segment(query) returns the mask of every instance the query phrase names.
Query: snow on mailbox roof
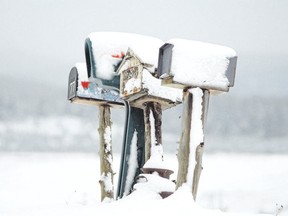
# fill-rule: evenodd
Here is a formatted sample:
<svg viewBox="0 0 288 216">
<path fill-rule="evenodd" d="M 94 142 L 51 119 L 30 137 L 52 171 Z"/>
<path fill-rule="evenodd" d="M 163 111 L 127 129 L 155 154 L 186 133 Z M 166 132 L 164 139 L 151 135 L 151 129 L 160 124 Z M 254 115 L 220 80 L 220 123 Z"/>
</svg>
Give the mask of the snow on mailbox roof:
<svg viewBox="0 0 288 216">
<path fill-rule="evenodd" d="M 101 78 L 108 79 L 115 75 L 115 69 L 113 65 L 117 64 L 122 58 L 126 53 L 129 47 L 139 56 L 144 63 L 148 63 L 153 65 L 152 70 L 157 66 L 158 62 L 158 58 L 159 48 L 163 45 L 163 41 L 157 38 L 137 34 L 117 32 L 95 32 L 88 35 L 88 37 L 92 43 L 93 51 L 97 69 L 97 76 Z"/>
<path fill-rule="evenodd" d="M 191 40 L 181 39 L 172 39 L 166 42 L 172 44 L 173 44 L 172 63 L 170 73 L 173 77 L 173 82 L 194 87 L 204 88 L 213 90 L 228 91 L 229 87 L 233 86 L 235 70 L 231 63 L 234 58 L 237 58 L 236 53 L 234 50 L 228 47 Z M 88 35 L 88 39 L 90 40 L 96 68 L 97 77 L 102 79 L 111 80 L 115 75 L 117 67 L 125 55 L 129 47 L 139 56 L 143 63 L 146 63 L 154 65 L 148 70 L 154 71 L 158 64 L 159 48 L 165 43 L 161 40 L 154 37 L 137 34 L 118 32 L 95 32 Z"/>
<path fill-rule="evenodd" d="M 232 49 L 228 47 L 212 44 L 197 41 L 181 39 L 172 39 L 167 42 L 174 45 L 173 50 L 173 54 L 170 72 L 173 77 L 173 81 L 186 85 L 197 86 L 197 87 L 208 86 L 212 86 L 219 89 L 227 90 L 229 86 L 229 82 L 226 73 L 231 59 L 237 57 L 236 52 Z"/>
</svg>

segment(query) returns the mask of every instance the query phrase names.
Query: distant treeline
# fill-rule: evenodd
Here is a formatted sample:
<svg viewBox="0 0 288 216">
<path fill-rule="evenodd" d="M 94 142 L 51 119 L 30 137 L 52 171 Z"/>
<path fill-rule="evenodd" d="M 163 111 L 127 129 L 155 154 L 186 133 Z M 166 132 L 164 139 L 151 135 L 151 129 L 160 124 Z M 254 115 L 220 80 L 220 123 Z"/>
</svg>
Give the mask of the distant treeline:
<svg viewBox="0 0 288 216">
<path fill-rule="evenodd" d="M 52 86 L 31 82 L 23 86 L 21 83 L 14 83 L 10 89 L 8 83 L 2 83 L 3 90 L 0 94 L 0 150 L 47 150 L 64 151 L 68 150 L 77 151 L 88 151 L 97 149 L 98 125 L 98 108 L 93 106 L 72 104 L 66 99 L 66 88 Z M 210 101 L 208 114 L 208 118 L 206 123 L 205 132 L 208 138 L 215 137 L 215 141 L 220 142 L 237 138 L 249 137 L 259 140 L 268 140 L 275 139 L 288 140 L 287 130 L 288 126 L 288 98 L 266 97 L 245 97 L 241 98 L 228 95 L 210 96 Z M 174 137 L 175 141 L 170 139 L 166 141 L 173 143 L 179 140 L 179 132 L 181 124 L 181 114 L 182 108 L 181 105 L 164 112 L 163 117 L 163 127 L 166 134 L 170 134 L 169 137 Z M 124 110 L 118 109 L 112 111 L 112 119 L 116 128 L 113 132 L 119 136 L 123 132 L 121 126 L 124 122 Z M 121 151 L 121 144 L 117 144 L 114 148 Z M 66 119 L 72 119 L 71 123 Z"/>
</svg>

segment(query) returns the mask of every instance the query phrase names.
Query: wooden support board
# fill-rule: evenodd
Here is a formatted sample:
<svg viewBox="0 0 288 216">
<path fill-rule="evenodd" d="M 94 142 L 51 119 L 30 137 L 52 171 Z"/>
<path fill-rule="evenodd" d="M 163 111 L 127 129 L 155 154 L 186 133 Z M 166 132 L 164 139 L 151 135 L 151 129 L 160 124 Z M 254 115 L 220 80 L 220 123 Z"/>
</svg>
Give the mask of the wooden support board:
<svg viewBox="0 0 288 216">
<path fill-rule="evenodd" d="M 198 185 L 202 169 L 202 156 L 204 148 L 204 137 L 203 142 L 200 142 L 196 145 L 191 145 L 191 136 L 193 136 L 193 131 L 191 131 L 191 124 L 193 120 L 192 118 L 193 106 L 194 101 L 193 100 L 193 95 L 187 90 L 184 94 L 183 102 L 182 125 L 182 129 L 181 136 L 178 153 L 177 158 L 178 156 L 178 172 L 176 188 L 177 189 L 185 183 L 191 184 L 192 189 L 192 193 L 194 200 L 196 200 L 197 192 Z M 206 90 L 202 90 L 203 94 L 202 99 L 202 114 L 201 118 L 203 127 L 202 130 L 204 130 L 204 125 L 207 114 L 209 98 L 209 92 Z M 188 182 L 188 176 L 189 172 L 193 174 L 193 178 L 192 182 Z M 192 162 L 190 160 L 195 160 L 195 166 L 191 167 Z M 204 136 L 204 131 L 202 135 Z"/>
<path fill-rule="evenodd" d="M 114 199 L 113 174 L 114 176 L 113 166 L 112 161 L 113 163 L 112 141 L 111 131 L 111 127 L 112 123 L 111 122 L 110 107 L 108 106 L 100 106 L 99 109 L 99 130 L 98 128 L 99 136 L 99 146 L 100 168 L 100 181 L 99 181 L 101 188 L 101 202 L 105 199 Z M 112 184 L 112 189 L 111 187 Z"/>
</svg>

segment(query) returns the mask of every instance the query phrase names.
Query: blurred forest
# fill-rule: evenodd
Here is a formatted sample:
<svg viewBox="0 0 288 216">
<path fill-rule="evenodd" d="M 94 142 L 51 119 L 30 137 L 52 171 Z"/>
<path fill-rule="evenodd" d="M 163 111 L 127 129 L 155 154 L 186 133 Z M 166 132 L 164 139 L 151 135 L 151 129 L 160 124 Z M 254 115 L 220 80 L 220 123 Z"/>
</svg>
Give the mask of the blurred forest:
<svg viewBox="0 0 288 216">
<path fill-rule="evenodd" d="M 38 83 L 34 81 L 28 81 L 17 79 L 10 80 L 4 76 L 0 81 L 1 88 L 0 99 L 0 151 L 97 151 L 98 135 L 98 111 L 97 107 L 84 105 L 72 104 L 66 99 L 67 89 L 66 85 L 52 85 L 48 83 Z M 211 94 L 207 121 L 205 130 L 206 136 L 206 151 L 212 152 L 216 151 L 286 153 L 288 152 L 288 137 L 287 133 L 288 123 L 288 101 L 286 97 L 268 96 L 230 96 L 229 93 L 216 96 Z M 182 109 L 181 105 L 163 112 L 163 138 L 164 150 L 171 151 L 177 149 L 177 143 L 180 138 L 181 115 Z M 124 119 L 124 109 L 112 110 L 113 132 L 113 147 L 116 152 L 121 150 Z"/>
</svg>

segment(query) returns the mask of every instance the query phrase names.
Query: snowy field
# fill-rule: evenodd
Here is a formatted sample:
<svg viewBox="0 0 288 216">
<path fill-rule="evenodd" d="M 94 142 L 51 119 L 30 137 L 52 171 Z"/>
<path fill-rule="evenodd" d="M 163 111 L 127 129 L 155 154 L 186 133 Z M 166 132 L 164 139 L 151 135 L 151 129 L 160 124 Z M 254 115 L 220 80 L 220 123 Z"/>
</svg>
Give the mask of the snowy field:
<svg viewBox="0 0 288 216">
<path fill-rule="evenodd" d="M 100 195 L 99 179 L 99 162 L 97 154 L 87 153 L 9 153 L 1 152 L 0 157 L 0 216 L 38 216 L 47 215 L 51 216 L 78 215 L 103 215 L 104 211 L 99 204 Z M 232 154 L 216 153 L 214 154 L 204 154 L 203 163 L 204 168 L 200 181 L 197 204 L 206 209 L 218 209 L 226 212 L 237 213 L 265 213 L 276 215 L 279 207 L 284 206 L 279 215 L 288 215 L 288 155 L 242 154 Z M 174 154 L 165 155 L 165 159 L 177 173 L 177 160 Z M 118 171 L 119 158 L 117 154 L 114 158 L 115 170 Z M 179 203 L 175 204 L 175 210 Z"/>
</svg>

